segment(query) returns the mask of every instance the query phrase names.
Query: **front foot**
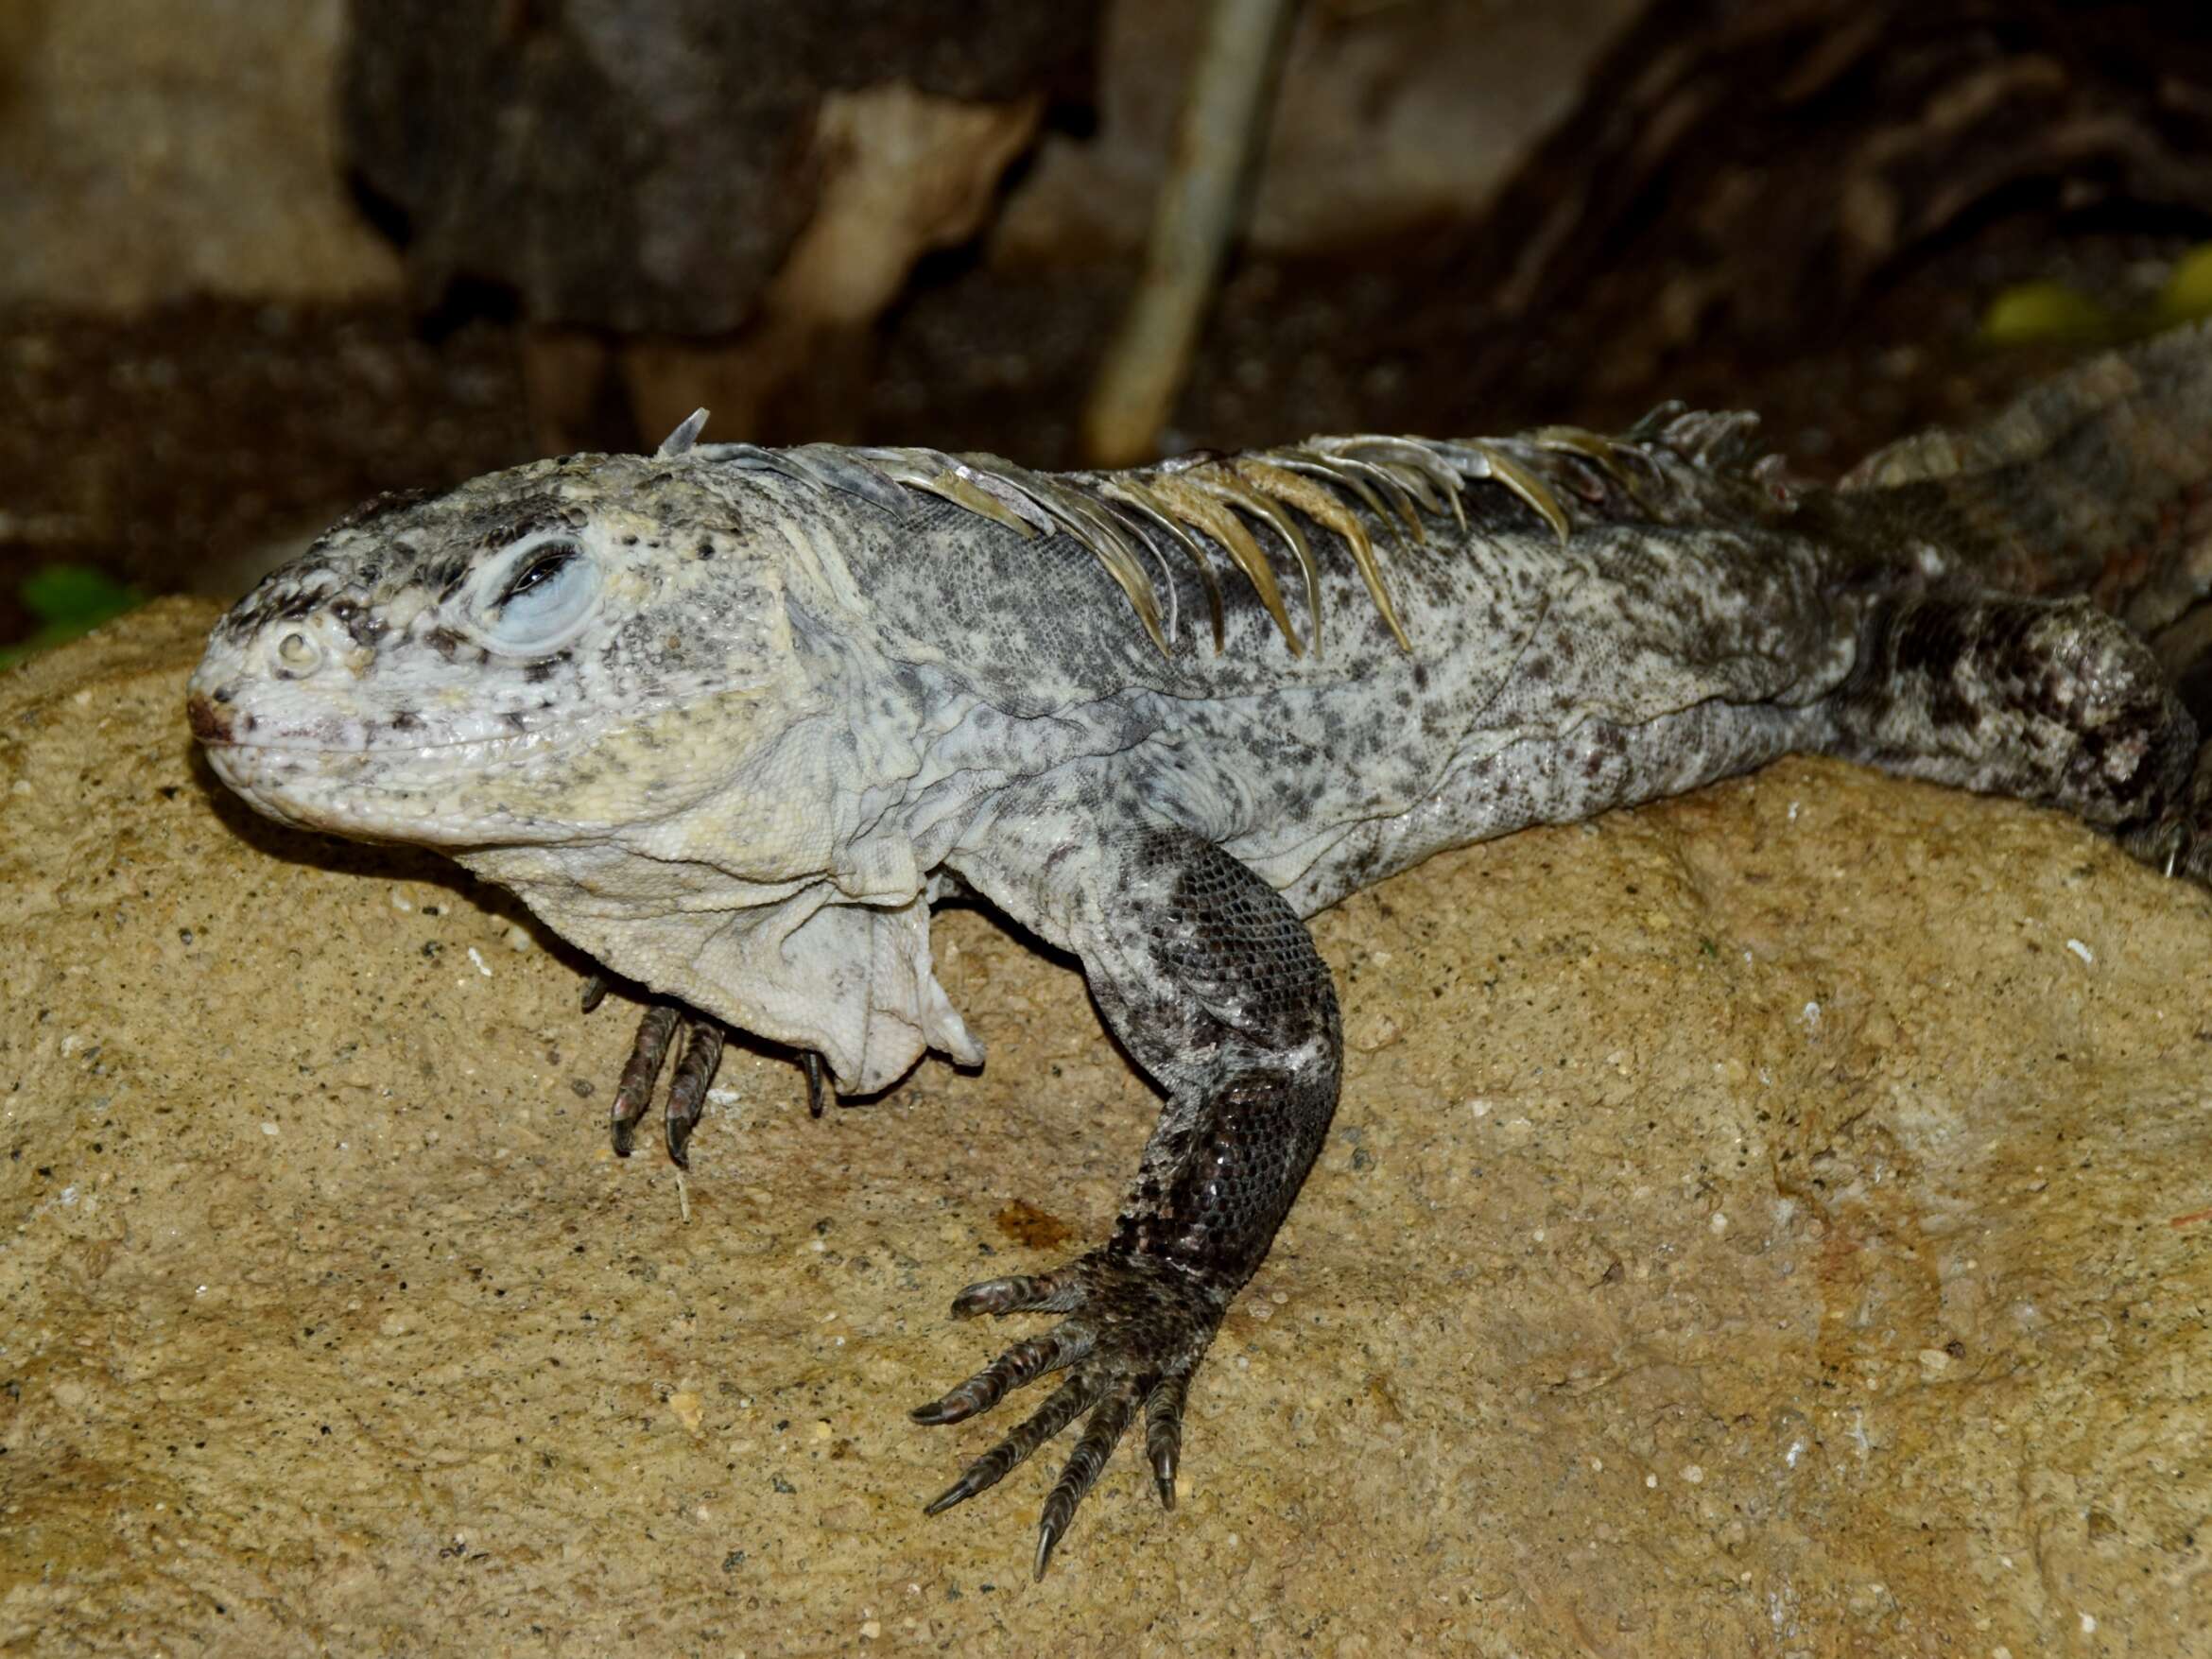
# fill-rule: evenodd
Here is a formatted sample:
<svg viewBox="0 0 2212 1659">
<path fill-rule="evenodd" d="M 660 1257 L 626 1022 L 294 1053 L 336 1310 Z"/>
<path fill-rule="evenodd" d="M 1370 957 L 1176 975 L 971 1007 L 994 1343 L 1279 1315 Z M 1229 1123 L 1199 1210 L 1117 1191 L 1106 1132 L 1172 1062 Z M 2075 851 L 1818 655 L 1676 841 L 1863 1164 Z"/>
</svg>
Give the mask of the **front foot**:
<svg viewBox="0 0 2212 1659">
<path fill-rule="evenodd" d="M 679 1169 L 688 1169 L 688 1143 L 700 1118 L 730 1033 L 719 1022 L 671 1002 L 654 1002 L 646 1008 L 616 1087 L 608 1118 L 612 1147 L 617 1156 L 627 1158 L 631 1152 L 635 1127 L 649 1107 L 675 1038 L 681 1028 L 684 1039 L 671 1078 L 664 1112 L 664 1141 L 670 1160 Z M 798 1056 L 805 1078 L 810 1116 L 822 1115 L 824 1097 L 838 1098 L 829 1085 L 825 1063 L 819 1054 L 804 1050 Z M 579 997 L 583 1013 L 590 1014 L 602 1003 L 610 981 L 596 972 L 587 978 Z"/>
<path fill-rule="evenodd" d="M 1040 1579 L 1080 1504 L 1141 1408 L 1146 1421 L 1146 1452 L 1163 1507 L 1173 1509 L 1184 1407 L 1188 1384 L 1234 1295 L 1235 1287 L 1157 1257 L 1100 1249 L 1046 1274 L 995 1279 L 970 1286 L 952 1304 L 955 1317 L 1026 1312 L 1065 1314 L 1048 1333 L 1021 1341 L 949 1392 L 911 1412 L 916 1423 L 954 1424 L 989 1409 L 1011 1391 L 1048 1373 L 1066 1370 L 1067 1377 L 1040 1408 L 925 1508 L 933 1516 L 992 1487 L 1086 1411 L 1089 1419 L 1043 1510 L 1033 1571 Z"/>
<path fill-rule="evenodd" d="M 703 1110 L 706 1096 L 726 1044 L 726 1030 L 717 1021 L 689 1013 L 671 1003 L 649 1006 L 641 1019 L 630 1058 L 625 1064 L 609 1112 L 612 1148 L 620 1158 L 631 1154 L 633 1129 L 649 1106 L 673 1039 L 681 1027 L 684 1041 L 671 1079 L 664 1112 L 664 1142 L 670 1161 L 680 1169 L 688 1169 L 688 1141 Z"/>
</svg>

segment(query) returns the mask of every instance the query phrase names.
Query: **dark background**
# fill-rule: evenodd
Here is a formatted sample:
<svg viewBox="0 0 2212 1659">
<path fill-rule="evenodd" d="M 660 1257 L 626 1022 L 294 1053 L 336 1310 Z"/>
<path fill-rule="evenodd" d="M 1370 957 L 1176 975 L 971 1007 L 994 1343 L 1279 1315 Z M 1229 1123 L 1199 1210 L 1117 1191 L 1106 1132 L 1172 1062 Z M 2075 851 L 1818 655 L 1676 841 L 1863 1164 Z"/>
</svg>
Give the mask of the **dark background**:
<svg viewBox="0 0 2212 1659">
<path fill-rule="evenodd" d="M 0 647 L 37 629 L 25 582 L 58 566 L 89 568 L 141 591 L 233 592 L 365 494 L 446 482 L 556 449 L 648 445 L 697 401 L 714 406 L 713 438 L 920 442 L 1077 463 L 1079 412 L 1134 281 L 1204 8 L 1164 0 L 14 0 L 0 29 Z M 1817 474 L 1917 425 L 1962 419 L 2071 354 L 2212 307 L 2212 271 L 2187 257 L 2212 239 L 2212 8 L 1861 0 L 1309 0 L 1297 9 L 1242 228 L 1164 447 L 1231 446 L 1337 428 L 1463 434 L 1552 420 L 1617 426 L 1663 396 L 1762 408 L 1776 444 Z"/>
</svg>

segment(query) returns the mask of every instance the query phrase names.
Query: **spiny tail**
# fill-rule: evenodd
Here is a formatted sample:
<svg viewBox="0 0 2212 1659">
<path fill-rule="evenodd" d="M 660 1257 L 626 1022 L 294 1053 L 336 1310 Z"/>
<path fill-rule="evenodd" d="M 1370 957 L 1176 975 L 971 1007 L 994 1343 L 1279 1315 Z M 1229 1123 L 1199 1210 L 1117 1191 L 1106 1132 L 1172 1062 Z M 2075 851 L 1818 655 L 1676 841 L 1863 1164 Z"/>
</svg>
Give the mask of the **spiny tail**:
<svg viewBox="0 0 2212 1659">
<path fill-rule="evenodd" d="M 2147 636 L 2200 718 L 2212 705 L 2212 325 L 2199 325 L 2094 358 L 2031 389 L 1987 425 L 1964 434 L 1936 429 L 1882 449 L 1857 467 L 1842 485 L 1902 527 L 1924 527 L 1973 563 L 1978 579 L 2037 596 L 2087 595 Z"/>
</svg>

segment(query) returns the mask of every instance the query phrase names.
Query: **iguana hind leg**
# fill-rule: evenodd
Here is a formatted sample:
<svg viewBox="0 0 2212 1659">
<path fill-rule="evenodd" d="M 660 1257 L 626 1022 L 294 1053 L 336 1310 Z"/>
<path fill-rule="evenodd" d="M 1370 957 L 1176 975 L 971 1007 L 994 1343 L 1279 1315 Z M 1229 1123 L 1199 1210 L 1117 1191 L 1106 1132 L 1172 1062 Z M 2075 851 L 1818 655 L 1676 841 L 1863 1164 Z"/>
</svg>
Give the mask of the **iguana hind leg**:
<svg viewBox="0 0 2212 1659">
<path fill-rule="evenodd" d="M 2132 854 L 2162 869 L 2212 886 L 2212 747 L 2200 752 L 2199 734 L 2151 648 L 2123 624 L 2084 599 L 2048 600 L 1979 591 L 1914 591 L 1878 601 L 1870 611 L 1852 679 L 1830 701 L 1830 752 L 1908 775 L 2058 806 L 2114 835 Z"/>
<path fill-rule="evenodd" d="M 1085 1427 L 1043 1509 L 1034 1567 L 1040 1576 L 1079 1504 L 1129 1426 L 1142 1418 L 1155 1487 L 1171 1507 L 1187 1386 L 1234 1297 L 1259 1265 L 1322 1145 L 1338 1098 L 1341 1041 L 1333 985 L 1305 926 L 1284 899 L 1237 860 L 1187 831 L 1149 827 L 1111 840 L 1073 910 L 1058 917 L 1060 939 L 1080 954 L 1095 997 L 1128 1051 L 1169 1095 L 1109 1243 L 1050 1272 L 973 1284 L 952 1305 L 956 1316 L 1045 1312 L 1064 1316 L 1048 1333 L 1026 1339 L 913 1416 L 925 1424 L 951 1424 L 988 1409 L 1012 1390 L 1052 1372 L 1067 1377 L 1039 1409 L 928 1506 L 934 1514 L 992 1486 L 1086 1412 Z M 1036 912 L 1016 900 L 1007 907 L 1033 925 Z"/>
</svg>

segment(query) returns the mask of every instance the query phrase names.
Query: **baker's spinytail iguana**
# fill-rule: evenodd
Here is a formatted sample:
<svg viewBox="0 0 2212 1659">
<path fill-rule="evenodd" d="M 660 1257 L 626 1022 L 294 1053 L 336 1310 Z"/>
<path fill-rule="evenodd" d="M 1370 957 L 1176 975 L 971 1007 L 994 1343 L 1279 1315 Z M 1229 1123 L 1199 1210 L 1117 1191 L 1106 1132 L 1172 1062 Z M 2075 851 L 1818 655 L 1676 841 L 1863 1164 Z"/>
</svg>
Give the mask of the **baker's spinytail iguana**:
<svg viewBox="0 0 2212 1659">
<path fill-rule="evenodd" d="M 2207 685 L 2145 642 L 2195 638 L 2212 576 L 2212 336 L 2196 331 L 2096 361 L 2035 391 L 1981 433 L 1930 435 L 1882 452 L 1838 489 L 1802 487 L 1756 454 L 1750 417 L 1661 410 L 1616 440 L 1560 427 L 1481 442 L 1356 436 L 1111 474 L 1038 475 L 996 459 L 917 450 L 700 444 L 697 415 L 652 456 L 571 456 L 485 476 L 436 498 L 381 497 L 344 520 L 223 619 L 189 688 L 189 719 L 220 777 L 271 817 L 337 834 L 434 845 L 521 896 L 552 928 L 653 995 L 612 1109 L 623 1151 L 680 1030 L 665 1137 L 680 1165 L 730 1027 L 790 1045 L 845 1091 L 882 1090 L 931 1047 L 967 1064 L 983 1054 L 931 972 L 931 902 L 972 892 L 1080 959 L 1105 1019 L 1166 1099 L 1110 1240 L 1057 1269 L 968 1287 L 954 1312 L 1060 1316 L 914 1416 L 952 1424 L 1052 1371 L 1059 1390 L 929 1508 L 981 1493 L 1076 1419 L 1088 1418 L 1042 1514 L 1039 1572 L 1115 1445 L 1137 1420 L 1162 1500 L 1172 1504 L 1185 1392 L 1218 1322 L 1261 1261 L 1324 1140 L 1341 1077 L 1337 998 L 1302 918 L 1441 849 L 1685 790 L 1795 749 L 2074 811 L 2160 871 L 2212 885 L 2212 747 L 2199 749 Z"/>
</svg>

